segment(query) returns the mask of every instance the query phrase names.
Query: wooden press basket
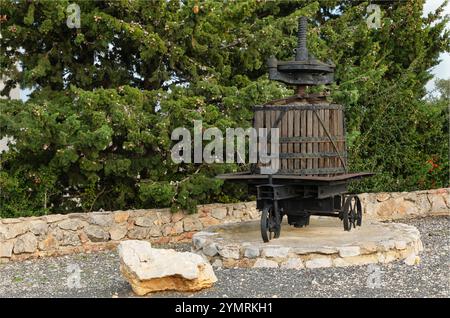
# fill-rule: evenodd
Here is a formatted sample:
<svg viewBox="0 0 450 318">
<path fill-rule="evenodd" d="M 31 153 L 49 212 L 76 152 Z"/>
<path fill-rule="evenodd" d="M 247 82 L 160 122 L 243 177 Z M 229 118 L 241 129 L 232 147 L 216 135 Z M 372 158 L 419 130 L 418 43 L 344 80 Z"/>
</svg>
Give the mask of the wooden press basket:
<svg viewBox="0 0 450 318">
<path fill-rule="evenodd" d="M 279 128 L 280 141 L 280 169 L 276 174 L 323 176 L 331 176 L 346 173 L 347 159 L 345 136 L 345 122 L 343 109 L 341 105 L 330 103 L 323 101 L 317 103 L 293 102 L 283 104 L 279 102 L 254 107 L 254 114 L 253 125 L 256 129 L 261 128 L 270 128 L 275 127 Z M 259 161 L 253 168 L 255 173 L 259 173 L 262 165 Z"/>
</svg>

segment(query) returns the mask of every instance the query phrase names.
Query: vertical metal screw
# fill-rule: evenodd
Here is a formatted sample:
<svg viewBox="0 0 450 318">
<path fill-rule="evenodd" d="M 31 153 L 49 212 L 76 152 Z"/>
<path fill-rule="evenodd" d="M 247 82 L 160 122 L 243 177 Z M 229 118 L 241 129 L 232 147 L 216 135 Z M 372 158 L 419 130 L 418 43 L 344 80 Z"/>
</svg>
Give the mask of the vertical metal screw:
<svg viewBox="0 0 450 318">
<path fill-rule="evenodd" d="M 305 17 L 300 17 L 298 21 L 298 46 L 296 52 L 296 59 L 297 61 L 304 60 L 308 59 L 308 50 L 306 45 L 307 29 L 307 18 Z"/>
</svg>

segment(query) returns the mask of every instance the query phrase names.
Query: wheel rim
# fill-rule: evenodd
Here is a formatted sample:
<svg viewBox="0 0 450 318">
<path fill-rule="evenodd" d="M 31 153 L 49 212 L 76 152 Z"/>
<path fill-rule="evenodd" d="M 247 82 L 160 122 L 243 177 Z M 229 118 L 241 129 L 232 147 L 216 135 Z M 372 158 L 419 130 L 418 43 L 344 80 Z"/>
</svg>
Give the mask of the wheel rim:
<svg viewBox="0 0 450 318">
<path fill-rule="evenodd" d="M 349 231 L 351 230 L 351 227 L 356 228 L 356 226 L 361 226 L 362 222 L 362 208 L 360 200 L 358 196 L 354 195 L 347 197 L 344 204 L 342 213 L 342 217 L 344 228 L 344 230 Z"/>
<path fill-rule="evenodd" d="M 269 226 L 270 208 L 271 208 L 269 205 L 265 205 L 261 213 L 261 235 L 264 242 L 269 242 L 271 238 L 271 235 L 269 230 Z"/>
<path fill-rule="evenodd" d="M 350 228 L 352 225 L 354 229 L 356 226 L 356 199 L 353 197 L 351 197 L 350 202 L 350 209 L 348 215 L 349 213 L 349 222 Z"/>
<path fill-rule="evenodd" d="M 357 204 L 356 205 L 356 224 L 357 226 L 361 226 L 362 224 L 362 207 L 361 202 L 358 196 L 354 196 L 356 197 Z"/>
<path fill-rule="evenodd" d="M 349 196 L 345 198 L 342 214 L 342 219 L 345 232 L 346 231 L 350 231 L 351 229 L 351 200 L 352 196 Z"/>
<path fill-rule="evenodd" d="M 280 235 L 280 230 L 281 226 L 277 224 L 273 211 L 273 206 L 268 204 L 269 205 L 265 205 L 262 211 L 261 216 L 261 235 L 264 242 L 268 242 L 272 239 L 274 238 L 278 238 Z"/>
</svg>

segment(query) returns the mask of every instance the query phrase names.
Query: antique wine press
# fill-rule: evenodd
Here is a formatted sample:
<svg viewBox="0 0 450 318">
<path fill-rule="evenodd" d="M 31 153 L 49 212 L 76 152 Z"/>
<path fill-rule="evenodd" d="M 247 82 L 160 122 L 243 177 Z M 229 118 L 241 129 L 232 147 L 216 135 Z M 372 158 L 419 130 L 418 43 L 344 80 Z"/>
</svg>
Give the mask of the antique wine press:
<svg viewBox="0 0 450 318">
<path fill-rule="evenodd" d="M 261 212 L 261 234 L 265 243 L 272 238 L 279 238 L 282 220 L 285 215 L 289 224 L 295 227 L 307 226 L 311 215 L 338 217 L 343 221 L 344 230 L 348 231 L 353 227 L 360 226 L 362 222 L 362 209 L 360 199 L 355 195 L 347 194 L 347 185 L 352 180 L 372 175 L 372 173 L 347 173 L 347 159 L 344 108 L 340 105 L 328 102 L 325 93 L 308 94 L 306 88 L 310 86 L 324 85 L 333 83 L 335 65 L 318 60 L 307 51 L 307 19 L 303 17 L 299 18 L 298 42 L 294 61 L 278 61 L 274 56 L 268 60 L 269 78 L 290 85 L 296 85 L 296 95 L 254 107 L 253 127 L 257 129 L 262 128 L 279 128 L 279 170 L 274 174 L 264 174 L 264 164 L 260 161 L 252 167 L 251 171 L 220 175 L 219 178 L 236 182 L 246 182 L 249 186 L 249 191 L 257 196 L 257 207 Z"/>
</svg>

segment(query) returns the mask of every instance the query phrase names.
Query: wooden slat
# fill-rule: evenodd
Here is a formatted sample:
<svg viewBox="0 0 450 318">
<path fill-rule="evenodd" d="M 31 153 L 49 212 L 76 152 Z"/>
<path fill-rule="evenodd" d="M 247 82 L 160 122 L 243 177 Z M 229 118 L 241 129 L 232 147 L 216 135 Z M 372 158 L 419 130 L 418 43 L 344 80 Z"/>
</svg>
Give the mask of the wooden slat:
<svg viewBox="0 0 450 318">
<path fill-rule="evenodd" d="M 342 109 L 342 106 L 337 104 L 304 104 L 300 105 L 269 105 L 259 106 L 253 107 L 253 111 L 257 112 L 260 111 L 266 111 L 284 109 L 289 110 L 298 109 L 302 110 L 325 109 Z"/>
<path fill-rule="evenodd" d="M 330 124 L 329 132 L 331 136 L 335 135 L 335 133 L 334 126 L 335 128 L 334 122 L 334 118 L 335 118 L 334 114 L 334 110 L 329 110 L 329 126 Z M 330 158 L 329 161 L 329 167 L 335 167 L 335 160 L 334 158 Z M 330 151 L 333 146 L 332 145 L 330 141 L 329 147 Z"/>
<path fill-rule="evenodd" d="M 339 115 L 338 122 L 338 126 L 339 128 L 337 134 L 342 135 L 344 135 L 345 132 L 343 131 L 344 129 L 343 125 L 344 121 L 343 114 L 342 110 L 337 110 L 337 111 Z M 337 142 L 339 152 L 343 152 L 344 150 L 344 142 Z M 344 165 L 338 157 L 338 162 L 339 166 L 337 167 L 344 167 Z M 345 161 L 345 158 L 342 159 Z"/>
<path fill-rule="evenodd" d="M 264 115 L 264 113 L 262 112 L 255 112 L 254 117 L 254 126 L 257 131 L 257 133 L 259 132 L 258 129 L 262 127 L 262 119 Z"/>
<path fill-rule="evenodd" d="M 300 133 L 300 123 L 301 125 L 300 118 L 300 110 L 295 110 L 294 113 L 294 136 L 301 136 Z M 300 169 L 300 161 L 302 160 L 295 160 L 294 167 L 294 169 Z M 296 143 L 295 143 L 294 147 L 294 151 L 298 153 L 300 152 L 300 144 Z"/>
<path fill-rule="evenodd" d="M 319 129 L 318 136 L 321 137 L 325 134 L 324 133 L 322 125 L 319 122 Z M 318 143 L 318 150 L 319 152 L 323 152 L 324 151 L 324 147 L 323 143 L 320 143 L 316 142 L 317 145 Z M 320 158 L 318 164 L 318 168 L 323 168 L 323 163 L 324 159 Z M 319 109 L 318 113 L 323 123 L 323 118 L 324 110 L 320 110 Z"/>
<path fill-rule="evenodd" d="M 301 110 L 300 112 L 301 122 L 301 126 L 300 128 L 301 132 L 301 136 L 307 136 L 306 131 L 307 133 L 306 126 L 306 112 L 305 110 Z M 307 169 L 306 160 L 300 159 L 300 169 Z M 303 153 L 306 152 L 306 143 L 302 143 L 300 149 L 301 147 L 300 151 Z"/>
<path fill-rule="evenodd" d="M 301 143 L 312 142 L 321 143 L 325 144 L 330 142 L 330 138 L 324 133 L 324 136 L 320 137 L 321 136 L 305 137 L 298 136 L 286 137 L 280 137 L 280 143 L 290 143 L 290 142 L 294 144 L 297 143 Z M 335 136 L 331 138 L 334 141 L 344 142 L 345 140 L 343 136 Z"/>
<path fill-rule="evenodd" d="M 264 114 L 263 123 L 263 127 L 268 129 L 264 132 L 264 137 L 268 137 L 267 136 L 270 130 L 270 112 L 266 111 L 268 112 L 263 112 Z M 267 143 L 267 153 L 269 153 L 270 149 L 270 143 Z M 268 164 L 263 164 L 261 165 L 265 166 Z"/>
<path fill-rule="evenodd" d="M 329 110 L 324 110 L 324 123 L 325 127 L 329 132 Z M 324 168 L 328 168 L 329 166 L 329 161 L 331 161 L 327 158 L 325 159 L 324 160 Z M 328 142 L 325 144 L 324 151 L 328 152 L 329 150 L 330 152 L 329 144 L 330 146 L 330 142 Z"/>
<path fill-rule="evenodd" d="M 279 128 L 281 129 L 281 136 L 283 137 L 287 137 L 287 118 L 286 113 L 281 120 Z M 282 159 L 281 169 L 287 169 L 287 159 Z M 286 153 L 288 149 L 287 144 L 285 143 L 281 145 L 281 151 L 284 153 Z M 278 111 L 277 114 L 277 118 L 279 114 L 279 112 Z"/>
<path fill-rule="evenodd" d="M 287 108 L 281 105 L 276 108 L 267 109 L 263 111 L 255 112 L 254 119 L 254 128 L 264 127 L 269 129 L 276 126 L 278 127 L 280 133 L 280 137 L 285 139 L 280 140 L 280 154 L 314 154 L 314 156 L 310 155 L 301 156 L 289 155 L 282 156 L 280 163 L 280 173 L 290 171 L 296 171 L 299 173 L 307 173 L 311 175 L 316 175 L 315 171 L 326 171 L 321 173 L 337 171 L 344 166 L 338 156 L 327 156 L 326 153 L 345 152 L 345 138 L 343 110 L 337 107 L 329 109 L 324 107 L 317 110 L 317 116 L 313 109 L 291 108 Z M 329 135 L 333 139 L 333 143 L 329 141 Z M 275 125 L 278 118 L 282 119 Z M 332 143 L 336 144 L 337 151 Z M 279 116 L 284 112 L 284 116 Z"/>
<path fill-rule="evenodd" d="M 316 114 L 312 110 L 313 122 L 313 136 L 318 136 L 319 132 L 319 128 L 320 124 L 319 119 Z M 319 158 L 315 158 L 314 160 L 313 158 L 313 169 L 318 169 L 319 166 L 318 165 L 320 159 Z M 314 142 L 313 143 L 313 152 L 317 152 L 319 151 L 318 147 L 318 143 Z"/>
<path fill-rule="evenodd" d="M 334 128 L 333 132 L 333 136 L 337 135 L 337 134 L 339 127 L 338 121 L 339 115 L 337 111 L 333 110 L 334 116 L 333 128 Z M 339 163 L 336 157 L 332 160 L 334 160 L 334 164 L 333 167 L 337 167 L 337 166 Z"/>
<path fill-rule="evenodd" d="M 305 153 L 289 153 L 285 152 L 287 153 L 280 153 L 280 158 L 287 158 L 285 159 L 292 158 L 319 158 L 328 157 L 335 158 L 339 156 L 339 155 L 344 156 L 348 155 L 345 153 L 339 153 L 339 154 L 335 152 L 321 153 L 317 152 Z"/>
<path fill-rule="evenodd" d="M 342 125 L 341 121 L 342 117 L 342 112 L 338 111 L 337 112 L 337 118 L 336 125 L 337 127 L 336 134 L 340 134 L 342 129 Z M 340 157 L 336 157 L 336 167 L 342 167 L 342 164 L 340 159 L 338 158 Z M 336 143 L 336 145 L 339 151 L 341 151 L 340 143 Z"/>
<path fill-rule="evenodd" d="M 287 114 L 288 130 L 288 137 L 292 137 L 293 136 L 294 128 L 294 110 L 290 110 Z M 294 169 L 294 163 L 295 159 L 290 159 L 292 160 L 288 160 L 288 169 Z M 294 151 L 293 144 L 292 142 L 288 143 L 288 152 L 292 153 Z"/>
<path fill-rule="evenodd" d="M 311 111 L 306 111 L 307 119 L 307 136 L 312 136 L 313 129 L 312 125 L 313 125 L 313 115 Z M 312 152 L 312 144 L 313 143 L 310 142 L 306 143 L 307 147 L 306 153 L 307 152 L 309 153 Z M 307 169 L 312 169 L 313 167 L 312 163 L 312 159 L 307 159 Z"/>
<path fill-rule="evenodd" d="M 271 112 L 273 111 L 265 111 L 264 114 L 264 128 L 267 128 L 266 133 L 266 137 L 268 133 L 269 135 L 271 124 Z M 270 153 L 270 143 L 268 143 L 267 146 L 267 153 Z M 265 166 L 267 166 L 267 164 L 262 164 Z"/>
</svg>

